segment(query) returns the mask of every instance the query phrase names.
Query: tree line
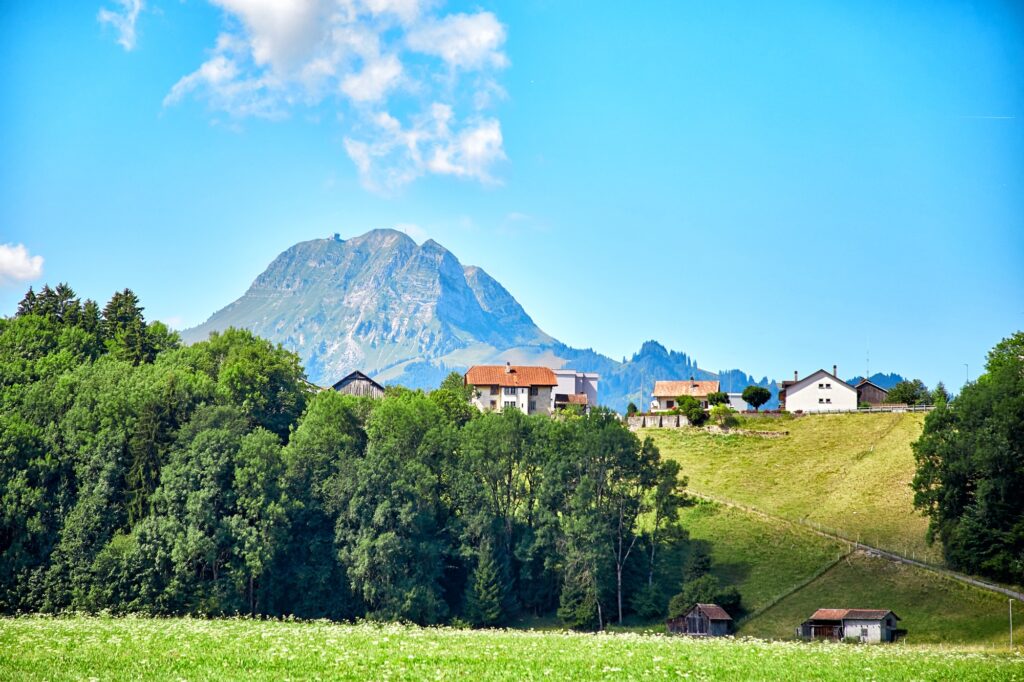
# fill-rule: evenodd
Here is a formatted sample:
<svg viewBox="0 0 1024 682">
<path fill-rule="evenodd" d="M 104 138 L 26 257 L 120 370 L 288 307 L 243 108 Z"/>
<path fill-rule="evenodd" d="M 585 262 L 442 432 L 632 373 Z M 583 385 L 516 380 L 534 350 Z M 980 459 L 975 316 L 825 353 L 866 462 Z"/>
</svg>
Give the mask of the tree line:
<svg viewBox="0 0 1024 682">
<path fill-rule="evenodd" d="M 244 614 L 344 619 L 363 617 L 421 623 L 503 624 L 525 615 L 555 614 L 570 627 L 599 628 L 635 613 L 647 619 L 665 616 L 671 596 L 684 592 L 709 600 L 720 594 L 738 607 L 739 598 L 709 577 L 709 558 L 690 545 L 678 521 L 685 483 L 675 462 L 663 459 L 650 439 L 640 441 L 612 412 L 564 413 L 555 418 L 476 411 L 457 373 L 431 393 L 391 387 L 379 401 L 317 390 L 307 383 L 297 356 L 244 330 L 230 329 L 186 348 L 162 322 L 146 322 L 138 298 L 129 290 L 118 292 L 103 309 L 63 285 L 26 294 L 15 316 L 0 320 L 0 612 L 81 610 L 162 614 Z"/>
</svg>

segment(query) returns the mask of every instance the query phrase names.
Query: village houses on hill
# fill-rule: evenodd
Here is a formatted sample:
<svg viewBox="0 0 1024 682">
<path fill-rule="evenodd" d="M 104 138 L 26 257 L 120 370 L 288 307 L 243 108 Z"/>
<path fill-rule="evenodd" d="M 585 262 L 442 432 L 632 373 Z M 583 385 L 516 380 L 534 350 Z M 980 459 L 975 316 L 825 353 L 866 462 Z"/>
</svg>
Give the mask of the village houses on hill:
<svg viewBox="0 0 1024 682">
<path fill-rule="evenodd" d="M 471 403 L 483 411 L 501 411 L 505 409 L 516 409 L 527 414 L 552 414 L 555 410 L 575 405 L 586 411 L 597 403 L 598 374 L 577 372 L 571 369 L 552 369 L 547 367 L 514 365 L 507 363 L 503 365 L 478 365 L 469 368 L 465 375 L 465 385 L 472 387 Z"/>
</svg>

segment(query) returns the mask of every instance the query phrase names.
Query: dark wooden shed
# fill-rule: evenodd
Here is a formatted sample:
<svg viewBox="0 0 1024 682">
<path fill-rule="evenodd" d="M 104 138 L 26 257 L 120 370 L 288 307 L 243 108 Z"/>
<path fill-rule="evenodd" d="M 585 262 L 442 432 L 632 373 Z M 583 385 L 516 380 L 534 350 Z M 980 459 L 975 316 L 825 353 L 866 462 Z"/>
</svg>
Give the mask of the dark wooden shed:
<svg viewBox="0 0 1024 682">
<path fill-rule="evenodd" d="M 887 402 L 888 391 L 878 386 L 867 379 L 864 379 L 856 385 L 858 404 L 880 405 Z"/>
<path fill-rule="evenodd" d="M 364 396 L 374 398 L 382 398 L 385 392 L 385 388 L 360 371 L 354 371 L 337 382 L 332 386 L 332 390 L 345 394 L 359 396 Z"/>
<path fill-rule="evenodd" d="M 668 631 L 673 634 L 682 634 L 694 636 L 723 636 L 731 634 L 733 629 L 733 620 L 726 611 L 716 604 L 703 604 L 697 603 L 685 614 L 676 618 L 668 619 L 666 623 Z"/>
</svg>

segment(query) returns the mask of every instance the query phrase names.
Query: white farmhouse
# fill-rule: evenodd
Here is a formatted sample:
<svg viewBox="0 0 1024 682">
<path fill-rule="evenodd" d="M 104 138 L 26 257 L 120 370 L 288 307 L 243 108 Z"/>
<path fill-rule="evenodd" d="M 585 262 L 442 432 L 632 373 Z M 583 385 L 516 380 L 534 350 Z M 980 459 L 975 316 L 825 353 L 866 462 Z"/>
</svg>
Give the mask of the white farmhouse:
<svg viewBox="0 0 1024 682">
<path fill-rule="evenodd" d="M 550 368 L 533 366 L 516 366 L 506 363 L 506 365 L 480 365 L 469 368 L 464 379 L 466 385 L 473 387 L 471 402 L 480 410 L 501 411 L 505 409 L 515 409 L 528 414 L 550 414 L 553 401 L 552 392 L 558 382 L 554 373 Z"/>
<path fill-rule="evenodd" d="M 656 381 L 652 395 L 651 411 L 671 411 L 677 407 L 678 398 L 682 396 L 690 396 L 698 400 L 701 406 L 706 409 L 709 407 L 708 394 L 720 391 L 720 382 L 716 380 L 699 381 L 691 377 L 689 381 Z"/>
<path fill-rule="evenodd" d="M 552 410 L 564 408 L 570 405 L 579 405 L 585 410 L 597 405 L 597 395 L 599 375 L 595 373 L 586 373 L 563 368 L 553 370 L 557 383 L 552 392 Z"/>
<path fill-rule="evenodd" d="M 779 392 L 779 400 L 780 408 L 791 412 L 801 412 L 805 413 L 856 410 L 858 406 L 857 389 L 836 377 L 836 368 L 834 364 L 832 374 L 822 369 L 800 380 L 794 371 L 794 380 L 782 382 Z"/>
</svg>

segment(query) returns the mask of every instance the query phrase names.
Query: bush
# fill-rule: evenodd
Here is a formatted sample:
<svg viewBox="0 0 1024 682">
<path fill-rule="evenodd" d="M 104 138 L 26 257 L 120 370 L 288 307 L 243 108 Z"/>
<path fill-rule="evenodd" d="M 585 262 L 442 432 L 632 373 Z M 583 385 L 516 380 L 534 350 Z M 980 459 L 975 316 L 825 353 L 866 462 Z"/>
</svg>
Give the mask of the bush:
<svg viewBox="0 0 1024 682">
<path fill-rule="evenodd" d="M 710 411 L 710 419 L 721 427 L 728 428 L 738 425 L 738 421 L 735 415 L 735 411 L 726 404 L 715 404 Z"/>
</svg>

